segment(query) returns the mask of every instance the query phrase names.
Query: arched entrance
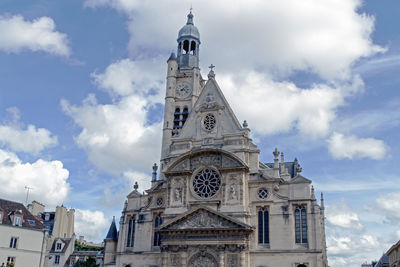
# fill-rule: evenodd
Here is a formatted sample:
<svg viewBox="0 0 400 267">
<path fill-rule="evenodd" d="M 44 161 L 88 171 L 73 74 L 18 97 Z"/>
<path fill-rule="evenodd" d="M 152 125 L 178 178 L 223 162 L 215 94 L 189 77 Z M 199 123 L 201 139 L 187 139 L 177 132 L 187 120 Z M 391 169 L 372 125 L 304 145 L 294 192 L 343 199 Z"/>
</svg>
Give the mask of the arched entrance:
<svg viewBox="0 0 400 267">
<path fill-rule="evenodd" d="M 207 253 L 203 254 L 204 253 L 199 253 L 193 256 L 192 256 L 189 262 L 189 266 L 194 267 L 218 267 L 217 262 L 213 256 Z"/>
</svg>

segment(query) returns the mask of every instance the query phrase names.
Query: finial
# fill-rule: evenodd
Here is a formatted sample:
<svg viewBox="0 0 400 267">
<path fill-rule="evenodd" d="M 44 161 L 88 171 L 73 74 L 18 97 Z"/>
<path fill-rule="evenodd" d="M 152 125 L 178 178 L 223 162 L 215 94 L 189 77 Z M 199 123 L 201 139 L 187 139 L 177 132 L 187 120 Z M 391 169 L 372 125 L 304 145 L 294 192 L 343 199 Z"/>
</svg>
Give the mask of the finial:
<svg viewBox="0 0 400 267">
<path fill-rule="evenodd" d="M 209 80 L 211 78 L 215 78 L 215 74 L 213 70 L 214 67 L 216 67 L 212 64 L 208 67 L 210 68 L 210 71 L 208 75 Z"/>
<path fill-rule="evenodd" d="M 187 15 L 188 21 L 187 19 L 187 24 L 189 24 L 194 25 L 193 21 L 192 6 L 190 9 L 190 13 Z"/>
<path fill-rule="evenodd" d="M 324 208 L 324 199 L 323 192 L 321 192 L 321 208 Z"/>
<path fill-rule="evenodd" d="M 315 195 L 314 188 L 312 185 L 311 190 L 311 198 L 314 199 L 315 199 Z"/>
<path fill-rule="evenodd" d="M 153 169 L 152 176 L 152 182 L 155 182 L 157 179 L 157 173 L 158 167 L 156 163 L 155 162 L 152 168 Z"/>
<path fill-rule="evenodd" d="M 279 152 L 277 148 L 276 147 L 273 153 L 273 154 L 276 160 L 277 158 L 278 160 Z"/>
<path fill-rule="evenodd" d="M 139 187 L 138 182 L 137 184 L 137 180 L 134 185 L 134 189 L 137 191 Z"/>
<path fill-rule="evenodd" d="M 248 126 L 248 124 L 246 120 L 244 120 L 243 125 L 244 128 L 247 128 Z"/>
<path fill-rule="evenodd" d="M 113 222 L 115 222 L 115 216 L 113 216 Z"/>
<path fill-rule="evenodd" d="M 284 152 L 281 152 L 281 163 L 284 164 Z"/>
</svg>

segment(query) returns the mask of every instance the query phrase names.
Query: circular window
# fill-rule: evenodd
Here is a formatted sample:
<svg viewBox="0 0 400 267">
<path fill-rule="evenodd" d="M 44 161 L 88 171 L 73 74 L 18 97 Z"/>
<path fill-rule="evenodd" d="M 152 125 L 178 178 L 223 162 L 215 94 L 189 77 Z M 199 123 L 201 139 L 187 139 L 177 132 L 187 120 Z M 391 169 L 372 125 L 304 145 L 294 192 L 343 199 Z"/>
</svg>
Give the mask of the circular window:
<svg viewBox="0 0 400 267">
<path fill-rule="evenodd" d="M 209 131 L 210 131 L 215 128 L 216 120 L 215 116 L 212 114 L 207 114 L 204 119 L 203 122 L 204 128 Z"/>
<path fill-rule="evenodd" d="M 163 204 L 163 198 L 159 197 L 161 198 L 158 198 L 156 202 L 157 206 L 162 206 Z"/>
<path fill-rule="evenodd" d="M 205 168 L 196 174 L 193 180 L 193 190 L 196 195 L 200 197 L 205 199 L 209 198 L 213 196 L 219 191 L 221 183 L 220 176 L 215 170 L 207 168 Z"/>
<path fill-rule="evenodd" d="M 266 199 L 268 196 L 268 190 L 264 188 L 260 188 L 258 191 L 258 197 L 261 199 Z"/>
</svg>

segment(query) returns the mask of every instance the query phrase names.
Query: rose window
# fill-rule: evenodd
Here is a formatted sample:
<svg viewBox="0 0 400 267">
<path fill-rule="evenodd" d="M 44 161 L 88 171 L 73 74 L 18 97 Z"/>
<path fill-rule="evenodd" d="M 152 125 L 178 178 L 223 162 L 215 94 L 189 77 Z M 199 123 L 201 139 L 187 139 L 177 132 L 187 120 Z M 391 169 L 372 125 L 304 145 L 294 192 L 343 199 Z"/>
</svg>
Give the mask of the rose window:
<svg viewBox="0 0 400 267">
<path fill-rule="evenodd" d="M 204 128 L 209 131 L 212 131 L 210 130 L 214 129 L 216 123 L 216 119 L 214 115 L 212 114 L 207 114 L 204 119 L 203 124 L 204 124 Z"/>
<path fill-rule="evenodd" d="M 264 188 L 260 188 L 258 191 L 258 195 L 260 199 L 266 199 L 268 197 L 268 193 L 267 189 Z"/>
<path fill-rule="evenodd" d="M 219 191 L 221 183 L 220 176 L 215 170 L 206 168 L 201 171 L 197 173 L 193 180 L 193 190 L 195 194 L 202 198 L 209 198 L 213 196 Z"/>
</svg>

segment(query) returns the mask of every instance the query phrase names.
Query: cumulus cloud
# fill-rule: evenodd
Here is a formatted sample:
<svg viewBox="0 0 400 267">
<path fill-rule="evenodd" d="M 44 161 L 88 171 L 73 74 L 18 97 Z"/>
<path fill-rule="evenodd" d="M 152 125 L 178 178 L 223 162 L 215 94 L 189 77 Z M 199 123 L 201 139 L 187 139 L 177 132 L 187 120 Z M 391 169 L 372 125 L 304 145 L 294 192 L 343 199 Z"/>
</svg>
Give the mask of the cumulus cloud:
<svg viewBox="0 0 400 267">
<path fill-rule="evenodd" d="M 350 209 L 347 204 L 343 203 L 338 203 L 338 204 L 330 206 L 328 206 L 326 210 L 327 220 L 330 223 L 335 226 L 338 226 L 346 229 L 361 230 L 363 229 L 363 226 L 360 221 L 358 214 L 350 210 Z"/>
<path fill-rule="evenodd" d="M 384 213 L 388 220 L 392 222 L 398 223 L 400 218 L 400 208 L 399 210 L 400 204 L 400 192 L 394 192 L 388 194 L 379 196 L 376 201 L 380 210 Z"/>
<path fill-rule="evenodd" d="M 387 152 L 387 148 L 385 144 L 382 140 L 371 138 L 359 138 L 353 135 L 349 136 L 346 136 L 340 133 L 334 132 L 328 141 L 329 150 L 333 157 L 339 159 L 346 158 L 350 159 L 369 158 L 377 160 L 381 159 L 385 156 Z"/>
<path fill-rule="evenodd" d="M 91 75 L 95 83 L 99 88 L 108 92 L 113 96 L 126 96 L 134 93 L 137 94 L 148 96 L 149 93 L 160 94 L 160 89 L 164 84 L 164 75 L 165 66 L 158 61 L 133 61 L 129 59 L 123 59 L 109 65 L 103 73 L 99 73 L 93 72 Z"/>
<path fill-rule="evenodd" d="M 86 240 L 96 242 L 101 242 L 104 238 L 104 233 L 109 225 L 108 221 L 105 217 L 103 211 L 96 211 L 76 209 L 75 214 L 75 231 L 78 236 L 84 236 Z"/>
<path fill-rule="evenodd" d="M 60 56 L 69 56 L 71 52 L 68 43 L 68 39 L 66 34 L 59 32 L 55 30 L 56 26 L 52 18 L 48 17 L 43 17 L 37 18 L 32 21 L 25 20 L 23 16 L 19 15 L 7 16 L 0 16 L 0 50 L 10 53 L 19 53 L 26 50 L 35 51 L 41 51 Z"/>
<path fill-rule="evenodd" d="M 139 78 L 137 84 L 132 77 L 148 77 L 147 71 L 151 71 L 151 69 L 136 68 L 136 63 L 129 60 L 123 60 L 110 65 L 102 74 L 93 74 L 96 84 L 112 93 L 121 96 L 110 104 L 99 104 L 94 94 L 89 95 L 80 105 L 73 105 L 65 100 L 61 101 L 62 108 L 82 130 L 75 138 L 76 143 L 87 152 L 90 161 L 101 169 L 114 174 L 129 171 L 149 172 L 153 163 L 159 161 L 162 126 L 161 122 L 152 122 L 148 120 L 150 110 L 160 101 L 160 97 L 151 92 L 162 92 L 163 83 L 154 81 L 157 79 Z M 127 71 L 116 71 L 124 68 L 128 67 Z"/>
<path fill-rule="evenodd" d="M 293 70 L 311 71 L 327 79 L 346 79 L 351 76 L 350 72 L 351 65 L 360 58 L 365 57 L 384 51 L 384 48 L 374 45 L 370 36 L 374 29 L 374 17 L 358 13 L 362 0 L 331 0 L 322 2 L 317 0 L 298 1 L 288 0 L 256 1 L 239 0 L 233 5 L 227 0 L 219 1 L 203 0 L 194 2 L 195 12 L 195 24 L 199 27 L 203 43 L 207 45 L 207 49 L 201 49 L 202 59 L 207 64 L 212 62 L 225 71 L 233 71 L 253 69 L 263 69 L 284 74 L 289 73 Z M 85 0 L 85 6 L 90 7 L 109 6 L 125 13 L 130 19 L 128 29 L 131 37 L 129 45 L 131 53 L 134 57 L 167 54 L 175 45 L 175 38 L 178 28 L 184 25 L 184 17 L 191 2 L 183 2 L 179 0 L 165 0 L 154 2 L 143 1 L 109 0 Z M 164 10 L 172 10 L 176 12 L 174 16 Z"/>
<path fill-rule="evenodd" d="M 43 150 L 50 147 L 57 145 L 58 141 L 56 136 L 52 135 L 52 134 L 49 130 L 42 128 L 37 128 L 33 125 L 29 125 L 24 129 L 23 124 L 20 120 L 20 111 L 15 107 L 11 107 L 7 109 L 7 114 L 10 119 L 5 119 L 3 124 L 0 124 L 0 145 L 8 147 L 13 151 L 18 152 L 24 152 L 28 153 L 37 154 Z"/>
<path fill-rule="evenodd" d="M 29 194 L 29 199 L 39 201 L 47 205 L 54 206 L 66 200 L 70 187 L 67 181 L 69 174 L 68 170 L 64 168 L 62 162 L 58 161 L 48 161 L 40 159 L 32 163 L 23 163 L 16 154 L 0 149 L 0 184 L 2 185 L 0 188 L 0 196 L 24 203 L 26 194 L 25 186 L 28 186 L 32 188 Z"/>
<path fill-rule="evenodd" d="M 302 89 L 297 87 L 294 83 L 288 82 L 276 82 L 256 72 L 253 72 L 245 76 L 243 80 L 225 75 L 219 78 L 220 83 L 228 100 L 238 115 L 249 122 L 250 127 L 260 134 L 270 134 L 282 132 L 288 132 L 293 129 L 297 129 L 303 134 L 313 137 L 323 137 L 329 133 L 332 120 L 336 118 L 336 111 L 340 106 L 344 104 L 346 97 L 362 89 L 363 83 L 359 78 L 355 78 L 353 82 L 336 88 L 323 84 L 317 84 L 308 89 Z M 258 123 L 263 120 L 265 123 Z"/>
</svg>

